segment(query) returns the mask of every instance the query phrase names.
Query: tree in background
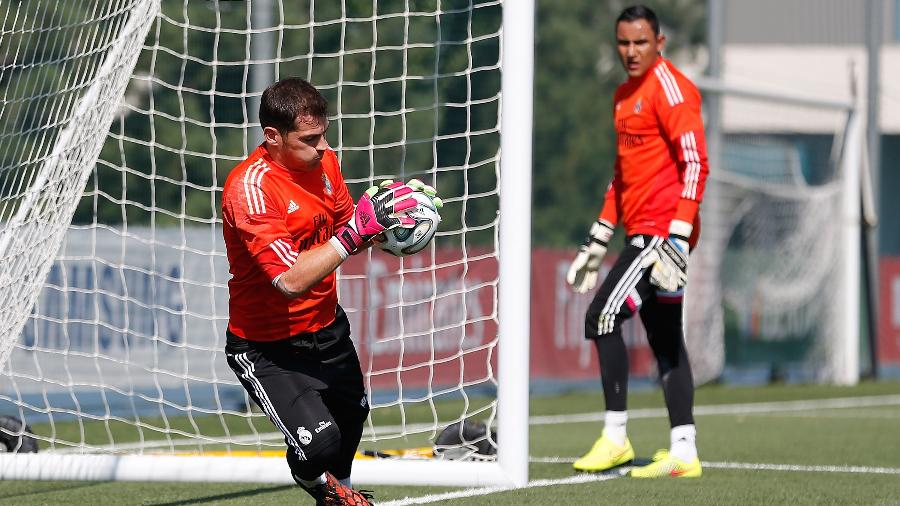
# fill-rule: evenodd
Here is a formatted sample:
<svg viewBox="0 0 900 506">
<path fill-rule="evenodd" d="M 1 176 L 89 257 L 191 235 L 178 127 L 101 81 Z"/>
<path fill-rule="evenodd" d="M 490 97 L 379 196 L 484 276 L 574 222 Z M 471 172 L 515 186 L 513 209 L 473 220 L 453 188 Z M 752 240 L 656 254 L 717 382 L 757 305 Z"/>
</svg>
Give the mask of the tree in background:
<svg viewBox="0 0 900 506">
<path fill-rule="evenodd" d="M 499 74 L 488 71 L 456 76 L 463 68 L 496 65 L 500 54 L 496 38 L 486 37 L 468 46 L 459 42 L 499 30 L 502 12 L 499 6 L 477 7 L 475 16 L 453 12 L 467 10 L 468 0 L 428 0 L 414 5 L 421 12 L 441 8 L 440 27 L 429 17 L 386 16 L 372 22 L 317 24 L 310 37 L 309 4 L 275 13 L 275 20 L 290 28 L 281 37 L 279 76 L 305 76 L 317 84 L 343 82 L 343 87 L 323 87 L 335 117 L 328 139 L 340 154 L 348 180 L 390 176 L 421 177 L 435 167 L 466 166 L 473 160 L 484 160 L 499 148 L 495 108 L 454 106 L 494 95 L 499 91 Z M 134 78 L 119 117 L 115 120 L 74 221 L 114 223 L 179 223 L 183 217 L 202 225 L 218 218 L 220 187 L 231 167 L 244 156 L 253 134 L 247 99 L 241 97 L 247 82 L 247 2 L 199 2 L 185 5 L 181 0 L 162 0 L 163 17 L 152 27 L 149 41 L 138 64 Z M 612 93 L 624 76 L 617 63 L 612 27 L 626 1 L 538 0 L 534 108 L 533 243 L 539 245 L 573 248 L 596 213 L 612 171 L 615 149 L 611 117 Z M 448 195 L 487 194 L 477 200 L 448 202 L 443 213 L 446 227 L 484 229 L 464 239 L 475 243 L 491 241 L 496 209 L 496 170 L 491 163 L 459 171 L 439 171 L 434 182 Z M 669 41 L 667 55 L 680 63 L 697 56 L 705 37 L 705 0 L 655 0 L 645 2 L 659 14 Z M 371 19 L 375 13 L 371 0 L 349 0 L 342 3 L 316 2 L 316 15 L 324 19 Z M 441 45 L 401 50 L 403 33 L 409 33 L 409 42 L 440 39 Z M 403 3 L 379 2 L 376 14 L 403 12 Z M 399 78 L 406 73 L 433 77 L 409 82 Z M 403 114 L 369 115 L 372 110 L 393 112 L 413 109 Z M 343 46 L 342 58 L 320 56 L 338 51 Z M 362 85 L 374 77 L 378 83 L 370 89 Z M 369 52 L 375 38 L 380 50 Z"/>
</svg>

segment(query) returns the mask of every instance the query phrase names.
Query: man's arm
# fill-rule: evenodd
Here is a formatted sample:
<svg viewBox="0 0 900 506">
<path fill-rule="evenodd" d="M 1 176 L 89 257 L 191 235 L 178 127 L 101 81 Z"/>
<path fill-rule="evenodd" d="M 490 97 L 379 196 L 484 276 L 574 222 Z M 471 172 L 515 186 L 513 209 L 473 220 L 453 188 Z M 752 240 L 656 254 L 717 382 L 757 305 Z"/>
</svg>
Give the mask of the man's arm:
<svg viewBox="0 0 900 506">
<path fill-rule="evenodd" d="M 701 98 L 698 89 L 689 81 L 679 74 L 668 72 L 667 76 L 668 82 L 676 85 L 678 93 L 664 94 L 660 92 L 657 108 L 662 129 L 677 158 L 676 162 L 682 187 L 670 233 L 681 236 L 686 240 L 691 237 L 693 226 L 696 220 L 705 189 L 705 185 L 709 170 L 704 129 L 701 112 Z"/>
<path fill-rule="evenodd" d="M 656 248 L 655 255 L 648 256 L 645 265 L 652 265 L 650 282 L 665 291 L 675 292 L 681 289 L 687 282 L 688 253 L 699 216 L 699 206 L 704 192 L 708 169 L 708 164 L 701 110 L 700 94 L 696 87 L 686 79 L 669 71 L 667 65 L 663 64 L 656 69 L 663 89 L 658 98 L 657 109 L 662 130 L 677 157 L 676 163 L 682 188 L 675 212 L 669 224 L 669 236 Z"/>
<path fill-rule="evenodd" d="M 273 281 L 275 287 L 288 298 L 297 298 L 317 284 L 334 271 L 343 263 L 344 259 L 332 245 L 328 242 L 306 251 L 300 252 L 294 264 L 286 271 L 276 277 Z"/>
<path fill-rule="evenodd" d="M 328 242 L 317 247 L 300 253 L 291 267 L 286 271 L 273 279 L 273 283 L 287 298 L 297 298 L 336 269 L 350 255 L 370 246 L 373 238 L 377 235 L 396 226 L 414 224 L 414 220 L 401 213 L 417 205 L 417 201 L 408 195 L 414 191 L 405 184 L 388 181 L 379 186 L 370 187 L 359 200 L 351 218 L 347 224 L 339 228 Z"/>
</svg>

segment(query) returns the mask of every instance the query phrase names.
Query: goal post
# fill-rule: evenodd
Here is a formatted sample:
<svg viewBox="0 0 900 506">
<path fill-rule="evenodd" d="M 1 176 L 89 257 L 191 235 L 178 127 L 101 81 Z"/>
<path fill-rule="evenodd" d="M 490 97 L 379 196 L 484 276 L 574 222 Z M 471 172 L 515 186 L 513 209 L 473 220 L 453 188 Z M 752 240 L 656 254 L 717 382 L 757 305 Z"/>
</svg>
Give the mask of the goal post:
<svg viewBox="0 0 900 506">
<path fill-rule="evenodd" d="M 698 250 L 693 256 L 686 310 L 687 341 L 695 374 L 701 382 L 732 374 L 731 380 L 767 381 L 772 379 L 852 385 L 860 378 L 860 205 L 865 126 L 857 103 L 769 89 L 763 85 L 747 86 L 701 77 L 695 80 L 705 96 L 716 94 L 723 107 L 719 152 L 710 154 L 719 164 L 711 169 L 701 213 L 704 228 Z"/>
<path fill-rule="evenodd" d="M 267 81 L 295 74 L 309 80 L 330 100 L 329 136 L 353 195 L 379 180 L 420 178 L 437 187 L 444 201 L 443 220 L 432 247 L 402 260 L 375 251 L 349 259 L 339 270 L 340 303 L 349 316 L 372 407 L 359 448 L 369 450 L 431 446 L 437 435 L 457 422 L 476 420 L 492 429 L 457 446 L 466 457 L 359 459 L 353 466 L 354 483 L 456 486 L 521 486 L 528 482 L 528 405 L 531 143 L 534 1 L 509 6 L 498 0 L 379 3 L 252 1 L 121 0 L 110 2 L 47 2 L 0 5 L 4 37 L 18 44 L 2 69 L 3 114 L 20 119 L 17 129 L 0 132 L 2 146 L 18 145 L 21 156 L 2 157 L 3 294 L 19 303 L 4 308 L 0 353 L 0 414 L 18 417 L 32 428 L 39 452 L 0 454 L 0 479 L 290 482 L 281 435 L 252 404 L 224 360 L 228 267 L 221 235 L 220 189 L 228 172 L 256 145 L 258 99 Z M 52 74 L 66 94 L 58 101 L 47 87 L 14 85 Z M 59 117 L 43 135 L 30 130 L 35 118 Z M 7 258 L 14 254 L 33 271 L 11 272 Z M 22 234 L 25 226 L 41 225 L 36 235 Z M 477 444 L 494 450 L 484 453 L 469 450 Z"/>
</svg>

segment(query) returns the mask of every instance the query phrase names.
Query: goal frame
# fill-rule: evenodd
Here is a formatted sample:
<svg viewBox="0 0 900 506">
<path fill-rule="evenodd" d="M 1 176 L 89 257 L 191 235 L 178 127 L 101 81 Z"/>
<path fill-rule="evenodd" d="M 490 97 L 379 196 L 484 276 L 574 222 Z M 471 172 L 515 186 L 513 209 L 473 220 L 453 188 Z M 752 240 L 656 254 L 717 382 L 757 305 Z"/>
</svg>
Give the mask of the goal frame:
<svg viewBox="0 0 900 506">
<path fill-rule="evenodd" d="M 837 169 L 842 176 L 840 197 L 841 221 L 834 226 L 839 227 L 841 240 L 838 246 L 842 259 L 839 276 L 843 288 L 839 296 L 841 310 L 844 314 L 840 328 L 836 330 L 831 338 L 827 367 L 830 372 L 823 380 L 834 385 L 850 386 L 858 384 L 860 379 L 860 344 L 861 336 L 860 323 L 861 269 L 862 265 L 861 240 L 863 193 L 870 190 L 863 183 L 865 158 L 866 126 L 862 107 L 856 96 L 849 100 L 830 99 L 743 85 L 705 76 L 698 76 L 694 80 L 699 89 L 706 93 L 739 98 L 763 100 L 787 105 L 809 107 L 827 111 L 835 111 L 846 115 L 842 137 L 842 145 Z"/>
<path fill-rule="evenodd" d="M 386 459 L 354 462 L 353 481 L 360 484 L 519 487 L 528 483 L 528 427 L 531 237 L 531 167 L 534 23 L 535 0 L 523 0 L 512 7 L 502 8 L 501 45 L 500 166 L 499 189 L 500 197 L 499 242 L 498 335 L 499 349 L 497 383 L 497 431 L 502 434 L 503 444 L 498 445 L 497 460 L 488 462 Z M 0 480 L 57 480 L 293 483 L 284 457 L 186 456 L 142 454 L 138 455 L 108 454 L 104 455 L 38 454 L 0 454 Z M 83 106 L 88 107 L 90 89 L 82 98 Z M 152 8 L 159 13 L 159 2 L 150 1 Z"/>
</svg>

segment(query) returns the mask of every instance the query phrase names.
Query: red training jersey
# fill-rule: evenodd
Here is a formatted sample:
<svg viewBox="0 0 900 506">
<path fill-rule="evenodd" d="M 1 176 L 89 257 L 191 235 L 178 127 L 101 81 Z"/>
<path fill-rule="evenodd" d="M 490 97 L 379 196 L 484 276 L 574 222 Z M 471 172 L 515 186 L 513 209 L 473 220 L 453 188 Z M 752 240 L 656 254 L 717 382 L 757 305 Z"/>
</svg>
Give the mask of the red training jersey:
<svg viewBox="0 0 900 506">
<path fill-rule="evenodd" d="M 239 337 L 256 341 L 271 341 L 285 339 L 292 335 L 319 330 L 334 321 L 337 302 L 336 275 L 332 273 L 295 300 L 287 298 L 274 286 L 278 278 L 292 266 L 300 253 L 326 242 L 334 235 L 334 229 L 344 225 L 352 218 L 354 206 L 334 152 L 328 149 L 318 168 L 307 171 L 291 171 L 272 159 L 262 144 L 251 155 L 232 170 L 224 184 L 222 205 L 223 231 L 231 276 L 229 283 L 229 330 Z"/>
<path fill-rule="evenodd" d="M 600 218 L 614 225 L 621 221 L 628 235 L 640 234 L 668 236 L 670 223 L 674 218 L 694 225 L 691 243 L 693 247 L 700 229 L 698 208 L 702 198 L 709 169 L 701 110 L 701 96 L 696 86 L 662 56 L 644 76 L 629 79 L 617 88 L 614 98 L 615 129 L 617 134 L 617 153 L 613 179 L 608 188 Z"/>
</svg>

